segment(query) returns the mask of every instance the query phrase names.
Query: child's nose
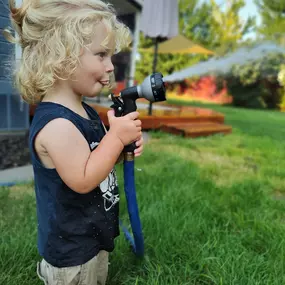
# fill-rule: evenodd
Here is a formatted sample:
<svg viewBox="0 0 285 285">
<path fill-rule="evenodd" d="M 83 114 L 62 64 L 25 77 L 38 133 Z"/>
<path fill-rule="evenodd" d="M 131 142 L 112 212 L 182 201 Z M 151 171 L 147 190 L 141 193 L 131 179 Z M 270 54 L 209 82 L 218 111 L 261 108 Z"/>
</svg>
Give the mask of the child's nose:
<svg viewBox="0 0 285 285">
<path fill-rule="evenodd" d="M 106 66 L 106 71 L 109 72 L 113 72 L 114 70 L 114 66 L 111 60 L 111 59 L 110 57 L 107 61 Z"/>
</svg>

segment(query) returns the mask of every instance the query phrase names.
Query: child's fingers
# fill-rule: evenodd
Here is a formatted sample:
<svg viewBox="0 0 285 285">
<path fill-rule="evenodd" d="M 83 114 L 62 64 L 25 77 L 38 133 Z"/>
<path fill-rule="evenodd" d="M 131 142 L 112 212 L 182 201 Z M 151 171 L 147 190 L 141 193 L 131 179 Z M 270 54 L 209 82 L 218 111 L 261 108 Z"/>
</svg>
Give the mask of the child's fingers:
<svg viewBox="0 0 285 285">
<path fill-rule="evenodd" d="M 143 143 L 143 137 L 141 136 L 139 140 L 136 141 L 136 146 L 138 147 L 142 145 Z"/>
<path fill-rule="evenodd" d="M 132 112 L 130 113 L 126 115 L 125 114 L 125 118 L 127 118 L 133 120 L 137 119 L 139 115 L 139 112 Z"/>
<path fill-rule="evenodd" d="M 143 146 L 138 147 L 137 150 L 136 148 L 134 152 L 135 156 L 140 156 L 142 154 L 143 150 Z"/>
<path fill-rule="evenodd" d="M 110 122 L 110 118 L 111 120 L 114 116 L 115 118 L 115 111 L 112 109 L 108 111 L 107 114 L 108 119 Z"/>
<path fill-rule="evenodd" d="M 142 122 L 140 120 L 136 120 L 134 121 L 136 126 L 139 127 L 143 126 L 142 125 Z"/>
</svg>

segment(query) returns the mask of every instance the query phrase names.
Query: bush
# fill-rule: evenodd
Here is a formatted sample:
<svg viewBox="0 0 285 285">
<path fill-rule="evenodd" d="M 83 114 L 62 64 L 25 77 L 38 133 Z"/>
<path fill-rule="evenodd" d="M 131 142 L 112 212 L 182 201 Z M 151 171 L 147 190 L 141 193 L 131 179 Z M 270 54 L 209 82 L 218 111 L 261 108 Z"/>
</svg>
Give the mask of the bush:
<svg viewBox="0 0 285 285">
<path fill-rule="evenodd" d="M 227 86 L 229 92 L 233 97 L 233 105 L 242 107 L 263 109 L 261 108 L 275 109 L 279 108 L 283 95 L 283 89 L 278 80 L 278 75 L 281 65 L 285 63 L 285 56 L 282 54 L 272 53 L 256 61 L 252 61 L 245 65 L 234 65 L 230 73 L 226 75 Z"/>
<path fill-rule="evenodd" d="M 282 92 L 283 94 L 281 102 L 279 106 L 281 111 L 285 111 L 285 65 L 282 65 L 280 71 L 278 75 L 278 80 L 280 84 L 283 88 L 283 92 Z"/>
</svg>

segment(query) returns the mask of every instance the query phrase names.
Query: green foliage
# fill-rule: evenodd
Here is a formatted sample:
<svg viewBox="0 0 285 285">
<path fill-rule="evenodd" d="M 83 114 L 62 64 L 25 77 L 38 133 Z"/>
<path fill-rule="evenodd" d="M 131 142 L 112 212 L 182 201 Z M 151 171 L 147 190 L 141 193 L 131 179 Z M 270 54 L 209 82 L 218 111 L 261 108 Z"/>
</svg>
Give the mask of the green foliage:
<svg viewBox="0 0 285 285">
<path fill-rule="evenodd" d="M 249 17 L 245 22 L 240 18 L 239 13 L 241 9 L 245 6 L 244 0 L 236 0 L 228 1 L 224 12 L 215 1 L 216 0 L 211 0 L 212 10 L 212 16 L 210 19 L 210 33 L 212 36 L 211 47 L 214 48 L 219 55 L 223 55 L 236 49 L 239 45 L 244 35 L 251 31 L 255 26 L 255 17 Z"/>
<path fill-rule="evenodd" d="M 198 6 L 200 0 L 191 0 L 193 1 L 185 0 L 179 0 L 179 25 L 181 33 L 194 42 L 208 48 L 211 48 L 212 38 L 212 34 L 210 33 L 211 17 L 211 6 L 209 3 L 205 2 Z"/>
<path fill-rule="evenodd" d="M 218 55 L 222 55 L 227 52 L 235 50 L 239 45 L 243 36 L 254 28 L 255 18 L 249 18 L 244 24 L 239 16 L 239 11 L 243 8 L 245 4 L 243 0 L 231 0 L 224 11 L 218 6 L 214 0 L 209 3 L 205 2 L 201 4 L 199 0 L 190 1 L 188 0 L 179 0 L 179 29 L 180 33 L 195 43 L 202 45 L 204 47 L 214 51 Z M 156 69 L 166 75 L 190 66 L 208 58 L 208 55 L 178 55 L 165 54 L 158 56 Z M 141 59 L 137 62 L 136 71 L 136 78 L 140 83 L 153 69 L 153 63 L 154 53 L 141 52 Z M 153 39 L 145 38 L 141 33 L 140 38 L 140 44 L 139 48 L 145 48 L 154 47 Z"/>
<path fill-rule="evenodd" d="M 164 75 L 170 74 L 197 63 L 206 56 L 198 56 L 184 55 L 180 54 L 178 55 L 174 55 L 158 54 L 158 57 L 156 70 L 160 72 Z M 148 75 L 152 72 L 153 64 L 153 60 L 154 54 L 146 52 L 141 54 L 141 60 L 137 63 L 136 70 L 136 79 L 140 82 Z"/>
<path fill-rule="evenodd" d="M 207 3 L 201 6 L 203 7 L 199 7 L 198 0 L 193 1 L 181 0 L 179 3 L 179 33 L 196 43 L 201 43 L 207 48 L 207 39 L 208 35 L 206 33 L 210 27 L 205 24 L 210 12 L 210 7 Z M 204 55 L 182 54 L 158 54 L 156 70 L 160 72 L 164 75 L 170 74 L 174 72 L 190 66 L 199 62 L 199 61 L 207 59 L 208 56 Z M 136 80 L 140 82 L 153 71 L 154 52 L 152 53 L 142 51 L 140 54 L 141 58 L 137 63 L 136 68 Z M 142 33 L 140 35 L 140 44 L 139 48 L 143 49 L 146 48 L 154 48 L 154 40 L 149 38 L 144 37 Z"/>
<path fill-rule="evenodd" d="M 282 111 L 285 111 L 285 65 L 284 63 L 281 67 L 280 71 L 278 75 L 278 81 L 283 88 L 282 93 L 282 98 L 280 103 L 279 106 Z"/>
<path fill-rule="evenodd" d="M 284 54 L 273 53 L 255 61 L 249 62 L 245 65 L 235 65 L 226 77 L 229 92 L 233 97 L 233 105 L 251 108 L 278 108 L 279 105 L 282 99 L 282 89 L 278 81 L 278 74 L 282 63 L 285 64 L 285 58 Z"/>
<path fill-rule="evenodd" d="M 284 113 L 285 109 L 285 97 L 284 92 L 282 98 L 280 105 L 279 106 L 282 112 L 283 111 Z"/>
<path fill-rule="evenodd" d="M 258 32 L 267 39 L 273 40 L 279 43 L 285 43 L 285 38 L 284 34 L 285 28 L 285 0 L 255 0 L 256 4 L 258 7 L 261 16 L 262 22 L 261 27 L 259 27 Z"/>
<path fill-rule="evenodd" d="M 255 2 L 258 7 L 259 12 L 261 16 L 262 21 L 261 26 L 257 29 L 259 36 L 265 39 L 277 42 L 278 44 L 285 45 L 285 0 L 255 0 Z M 281 60 L 279 65 L 276 61 L 272 68 L 275 68 L 274 73 L 277 72 L 278 78 L 275 75 L 276 85 L 279 84 L 283 87 L 283 90 L 278 87 L 278 94 L 276 102 L 276 107 L 280 108 L 281 110 L 285 110 L 285 92 L 284 88 L 285 84 L 284 76 L 283 76 L 285 68 L 279 66 L 285 61 Z"/>
</svg>

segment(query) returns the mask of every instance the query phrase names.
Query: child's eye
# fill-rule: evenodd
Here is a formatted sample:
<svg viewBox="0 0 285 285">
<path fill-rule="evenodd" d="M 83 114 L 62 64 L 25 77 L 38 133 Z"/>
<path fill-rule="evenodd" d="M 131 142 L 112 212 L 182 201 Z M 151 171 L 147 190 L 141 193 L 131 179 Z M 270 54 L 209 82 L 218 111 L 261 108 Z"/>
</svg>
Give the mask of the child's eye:
<svg viewBox="0 0 285 285">
<path fill-rule="evenodd" d="M 95 55 L 99 55 L 99 57 L 103 58 L 107 56 L 107 52 L 100 52 Z"/>
</svg>

